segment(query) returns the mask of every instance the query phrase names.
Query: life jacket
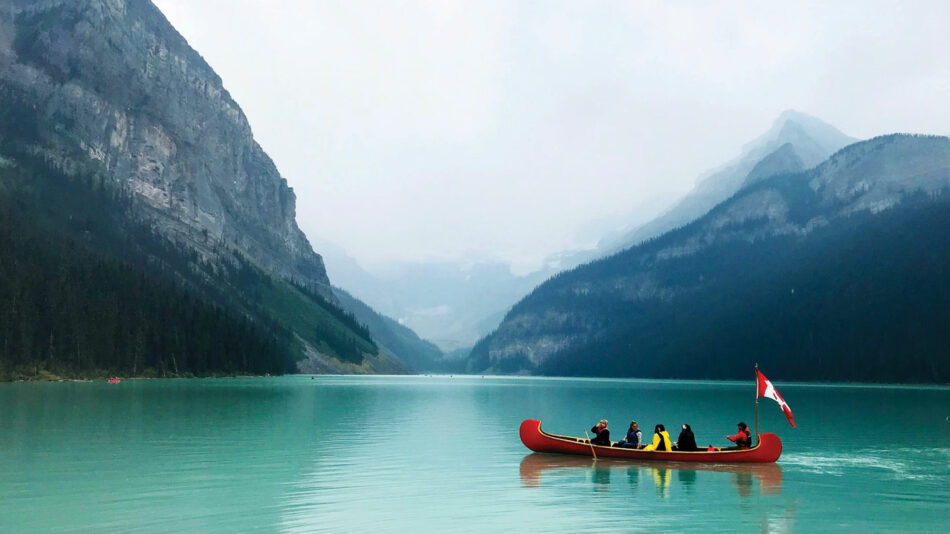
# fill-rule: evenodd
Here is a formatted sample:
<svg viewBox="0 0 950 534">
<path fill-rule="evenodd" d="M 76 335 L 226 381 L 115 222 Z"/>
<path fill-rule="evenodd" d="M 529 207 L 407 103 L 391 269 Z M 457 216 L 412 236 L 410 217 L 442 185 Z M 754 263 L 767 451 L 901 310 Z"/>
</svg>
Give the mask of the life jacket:
<svg viewBox="0 0 950 534">
<path fill-rule="evenodd" d="M 668 432 L 666 431 L 662 431 L 658 434 L 654 433 L 653 443 L 647 446 L 644 450 L 653 451 L 659 451 L 664 452 L 671 451 L 672 447 Z"/>
<path fill-rule="evenodd" d="M 633 431 L 628 431 L 626 438 L 626 442 L 633 445 L 637 447 L 640 445 L 642 434 L 641 430 L 637 429 L 639 430 Z"/>
<path fill-rule="evenodd" d="M 752 444 L 751 432 L 746 427 L 741 433 L 744 437 L 741 442 L 738 438 L 735 445 L 742 447 L 751 448 Z"/>
<path fill-rule="evenodd" d="M 662 441 L 661 447 L 665 447 L 665 451 L 672 451 L 672 444 L 669 435 L 667 431 L 661 431 Z"/>
</svg>

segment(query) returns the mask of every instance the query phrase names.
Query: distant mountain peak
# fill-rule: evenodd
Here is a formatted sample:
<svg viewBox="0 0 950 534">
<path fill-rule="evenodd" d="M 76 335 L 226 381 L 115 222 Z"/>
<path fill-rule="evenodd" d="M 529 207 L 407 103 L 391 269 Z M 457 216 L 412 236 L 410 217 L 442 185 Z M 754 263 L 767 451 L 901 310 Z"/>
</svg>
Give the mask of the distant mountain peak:
<svg viewBox="0 0 950 534">
<path fill-rule="evenodd" d="M 786 143 L 793 143 L 807 167 L 815 166 L 839 149 L 859 140 L 843 133 L 835 127 L 816 117 L 794 110 L 789 109 L 780 114 L 767 132 L 744 146 L 740 160 L 750 156 L 759 159 Z"/>
<path fill-rule="evenodd" d="M 787 142 L 758 162 L 754 168 L 749 172 L 742 186 L 744 188 L 772 176 L 780 174 L 798 172 L 807 168 L 792 143 Z"/>
<path fill-rule="evenodd" d="M 824 125 L 828 125 L 827 123 L 812 115 L 793 109 L 786 109 L 776 118 L 775 123 L 777 124 L 790 121 L 802 123 L 814 123 Z"/>
<path fill-rule="evenodd" d="M 780 127 L 788 123 L 794 123 L 810 130 L 830 130 L 841 133 L 835 127 L 819 118 L 809 114 L 791 109 L 783 111 L 773 122 L 773 127 Z"/>
<path fill-rule="evenodd" d="M 763 172 L 769 169 L 775 170 L 772 174 L 815 167 L 840 149 L 857 141 L 826 122 L 807 114 L 791 109 L 781 113 L 766 132 L 744 146 L 739 156 L 719 167 L 702 174 L 697 181 L 695 188 L 670 209 L 655 219 L 626 233 L 621 237 L 599 246 L 603 254 L 613 253 L 689 223 L 705 214 L 716 205 L 732 196 L 744 186 L 769 176 Z M 758 164 L 773 155 L 772 159 L 757 169 Z M 790 145 L 789 149 L 781 148 L 786 144 Z M 794 153 L 795 158 L 791 158 L 789 150 Z M 754 170 L 756 174 L 750 179 L 750 175 Z"/>
</svg>

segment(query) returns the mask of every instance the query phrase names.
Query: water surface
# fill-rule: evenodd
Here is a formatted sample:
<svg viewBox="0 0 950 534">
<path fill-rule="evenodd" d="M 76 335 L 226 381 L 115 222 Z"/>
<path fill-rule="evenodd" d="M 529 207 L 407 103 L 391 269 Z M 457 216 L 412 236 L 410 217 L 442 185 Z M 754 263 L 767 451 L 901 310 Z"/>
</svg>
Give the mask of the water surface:
<svg viewBox="0 0 950 534">
<path fill-rule="evenodd" d="M 724 445 L 740 419 L 754 425 L 754 385 L 746 383 L 475 377 L 384 377 L 294 376 L 275 378 L 164 380 L 82 383 L 0 384 L 0 532 L 155 532 L 172 531 L 229 532 L 589 531 L 593 532 L 737 530 L 746 532 L 942 530 L 950 515 L 950 389 L 776 384 L 794 411 L 798 428 L 792 429 L 774 402 L 761 400 L 761 430 L 779 433 L 785 451 L 776 465 L 735 466 L 613 461 L 532 453 L 519 442 L 518 427 L 524 418 L 539 418 L 548 432 L 580 435 L 596 421 L 607 417 L 616 436 L 636 417 L 645 430 L 660 422 L 672 429 L 689 422 L 700 444 Z"/>
</svg>

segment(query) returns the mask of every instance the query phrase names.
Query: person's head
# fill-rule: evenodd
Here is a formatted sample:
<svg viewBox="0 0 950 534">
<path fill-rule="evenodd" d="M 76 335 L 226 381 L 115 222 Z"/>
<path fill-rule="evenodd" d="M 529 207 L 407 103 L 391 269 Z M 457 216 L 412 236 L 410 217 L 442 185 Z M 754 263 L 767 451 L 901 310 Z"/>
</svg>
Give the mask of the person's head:
<svg viewBox="0 0 950 534">
<path fill-rule="evenodd" d="M 602 419 L 598 424 L 599 426 L 607 428 L 608 422 L 606 419 Z"/>
<path fill-rule="evenodd" d="M 746 423 L 742 422 L 739 422 L 738 425 L 739 430 L 744 431 L 748 428 L 747 427 Z"/>
<path fill-rule="evenodd" d="M 632 431 L 634 431 L 638 430 L 638 422 L 636 421 L 631 421 L 629 429 Z"/>
<path fill-rule="evenodd" d="M 691 429 L 689 425 L 687 424 L 683 424 L 682 427 L 683 430 L 691 432 Z"/>
<path fill-rule="evenodd" d="M 657 424 L 655 427 L 655 433 L 659 434 L 660 432 L 665 431 L 665 429 L 664 425 L 660 424 Z"/>
</svg>

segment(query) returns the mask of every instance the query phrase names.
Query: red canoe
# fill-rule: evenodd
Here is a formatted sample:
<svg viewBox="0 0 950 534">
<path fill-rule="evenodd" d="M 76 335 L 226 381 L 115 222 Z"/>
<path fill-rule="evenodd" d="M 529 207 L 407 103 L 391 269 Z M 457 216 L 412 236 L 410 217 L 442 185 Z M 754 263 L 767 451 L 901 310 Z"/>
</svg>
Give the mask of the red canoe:
<svg viewBox="0 0 950 534">
<path fill-rule="evenodd" d="M 773 433 L 761 433 L 757 445 L 749 449 L 711 452 L 705 451 L 688 452 L 684 451 L 668 452 L 650 451 L 593 445 L 597 457 L 645 460 L 680 461 L 717 463 L 734 462 L 773 463 L 780 457 L 782 450 L 781 440 Z M 528 419 L 521 424 L 520 437 L 525 446 L 535 452 L 543 452 L 592 456 L 592 448 L 586 439 L 550 434 L 541 430 L 541 421 Z"/>
</svg>

